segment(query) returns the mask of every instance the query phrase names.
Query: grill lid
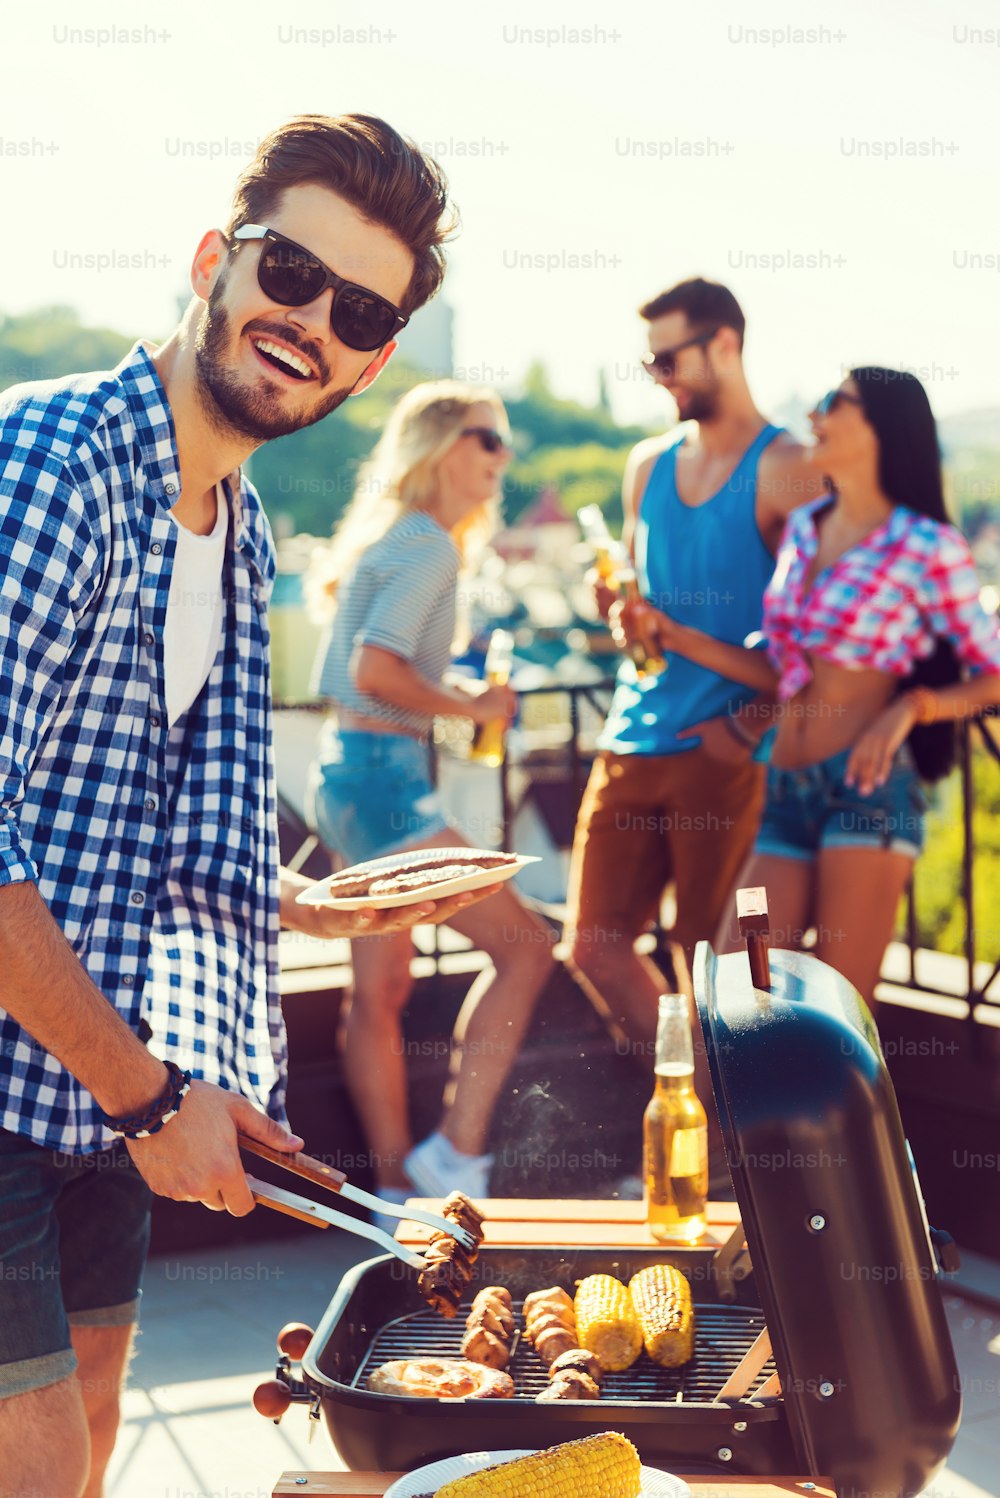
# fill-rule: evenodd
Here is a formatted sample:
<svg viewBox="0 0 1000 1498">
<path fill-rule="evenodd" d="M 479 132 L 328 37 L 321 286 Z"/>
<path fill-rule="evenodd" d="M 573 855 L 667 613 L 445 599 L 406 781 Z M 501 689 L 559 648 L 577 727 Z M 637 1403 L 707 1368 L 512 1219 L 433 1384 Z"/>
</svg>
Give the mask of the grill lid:
<svg viewBox="0 0 1000 1498">
<path fill-rule="evenodd" d="M 936 1263 L 893 1089 L 870 1013 L 851 984 L 808 953 L 770 952 L 770 991 L 754 987 L 745 952 L 718 958 L 705 941 L 696 950 L 694 984 L 727 1154 L 792 1432 L 805 1470 L 831 1474 L 842 1498 L 916 1494 L 943 1463 L 957 1433 L 961 1405 L 959 1379 L 936 1277 Z"/>
</svg>

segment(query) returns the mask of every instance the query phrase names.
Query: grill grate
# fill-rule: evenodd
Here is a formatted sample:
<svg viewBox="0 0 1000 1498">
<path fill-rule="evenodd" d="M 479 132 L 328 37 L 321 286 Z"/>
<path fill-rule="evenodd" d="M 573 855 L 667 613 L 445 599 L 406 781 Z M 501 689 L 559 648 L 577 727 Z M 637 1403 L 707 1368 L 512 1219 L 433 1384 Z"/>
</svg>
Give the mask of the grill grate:
<svg viewBox="0 0 1000 1498">
<path fill-rule="evenodd" d="M 711 1403 L 765 1324 L 761 1312 L 740 1306 L 700 1305 L 695 1307 L 696 1334 L 695 1353 L 690 1363 L 679 1369 L 666 1371 L 642 1353 L 630 1370 L 605 1374 L 601 1386 L 601 1402 L 649 1400 L 677 1403 Z M 432 1310 L 422 1310 L 393 1320 L 378 1330 L 350 1385 L 364 1389 L 369 1372 L 384 1362 L 419 1357 L 458 1357 L 470 1303 L 462 1306 L 454 1319 L 448 1321 Z M 532 1399 L 548 1385 L 547 1369 L 528 1342 L 519 1333 L 509 1371 L 514 1379 L 518 1398 Z M 767 1361 L 753 1388 L 776 1371 L 773 1360 Z"/>
</svg>

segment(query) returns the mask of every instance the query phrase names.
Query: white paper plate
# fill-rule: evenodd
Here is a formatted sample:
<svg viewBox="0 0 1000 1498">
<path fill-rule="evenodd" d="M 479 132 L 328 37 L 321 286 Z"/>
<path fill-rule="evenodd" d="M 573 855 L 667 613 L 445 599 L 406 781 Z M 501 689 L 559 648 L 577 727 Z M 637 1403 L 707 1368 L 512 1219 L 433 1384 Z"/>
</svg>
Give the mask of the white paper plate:
<svg viewBox="0 0 1000 1498">
<path fill-rule="evenodd" d="M 439 863 L 467 863 L 478 854 L 487 855 L 491 850 L 477 850 L 462 847 L 451 849 L 418 849 L 406 854 L 396 854 L 352 866 L 309 887 L 297 896 L 297 903 L 344 911 L 352 911 L 366 908 L 389 909 L 438 899 L 504 882 L 514 876 L 522 867 L 540 860 L 535 856 L 516 855 L 512 862 L 496 867 L 486 868 L 469 875 L 444 881 L 414 890 L 376 897 L 336 897 L 329 894 L 330 884 L 349 873 L 356 876 L 368 874 L 376 875 L 387 869 L 403 871 L 409 864 L 425 860 L 432 852 Z"/>
<path fill-rule="evenodd" d="M 532 1450 L 504 1450 L 466 1454 L 424 1465 L 396 1481 L 386 1490 L 384 1498 L 414 1498 L 420 1494 L 432 1493 L 445 1483 L 467 1474 L 521 1457 L 534 1454 Z M 690 1498 L 690 1488 L 680 1478 L 643 1465 L 641 1469 L 641 1498 Z"/>
</svg>

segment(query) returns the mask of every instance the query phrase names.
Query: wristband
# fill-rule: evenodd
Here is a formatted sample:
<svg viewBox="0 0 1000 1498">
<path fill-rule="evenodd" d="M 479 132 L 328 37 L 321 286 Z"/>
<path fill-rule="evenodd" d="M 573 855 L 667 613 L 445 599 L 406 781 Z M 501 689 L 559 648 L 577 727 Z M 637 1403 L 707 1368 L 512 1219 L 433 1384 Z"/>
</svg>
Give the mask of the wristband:
<svg viewBox="0 0 1000 1498">
<path fill-rule="evenodd" d="M 913 705 L 916 724 L 929 725 L 938 720 L 938 701 L 933 691 L 926 687 L 917 687 L 906 693 L 907 701 Z"/>
<path fill-rule="evenodd" d="M 163 1092 L 143 1113 L 129 1117 L 114 1118 L 99 1110 L 102 1123 L 110 1131 L 127 1139 L 141 1139 L 156 1133 L 178 1113 L 181 1101 L 190 1089 L 192 1075 L 190 1071 L 184 1071 L 172 1061 L 166 1061 L 168 1080 Z"/>
</svg>

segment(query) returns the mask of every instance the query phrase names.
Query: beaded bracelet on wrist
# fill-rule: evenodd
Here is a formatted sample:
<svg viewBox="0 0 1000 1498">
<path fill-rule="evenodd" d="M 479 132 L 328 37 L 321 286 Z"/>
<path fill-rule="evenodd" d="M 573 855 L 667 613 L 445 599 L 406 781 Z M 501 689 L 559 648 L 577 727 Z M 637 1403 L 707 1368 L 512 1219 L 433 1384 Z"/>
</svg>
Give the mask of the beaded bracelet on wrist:
<svg viewBox="0 0 1000 1498">
<path fill-rule="evenodd" d="M 116 1134 L 128 1139 L 141 1139 L 156 1133 L 178 1113 L 181 1101 L 190 1089 L 192 1072 L 183 1070 L 174 1062 L 166 1061 L 168 1080 L 163 1092 L 143 1113 L 129 1117 L 114 1118 L 102 1112 L 101 1117 L 104 1126 Z"/>
</svg>

